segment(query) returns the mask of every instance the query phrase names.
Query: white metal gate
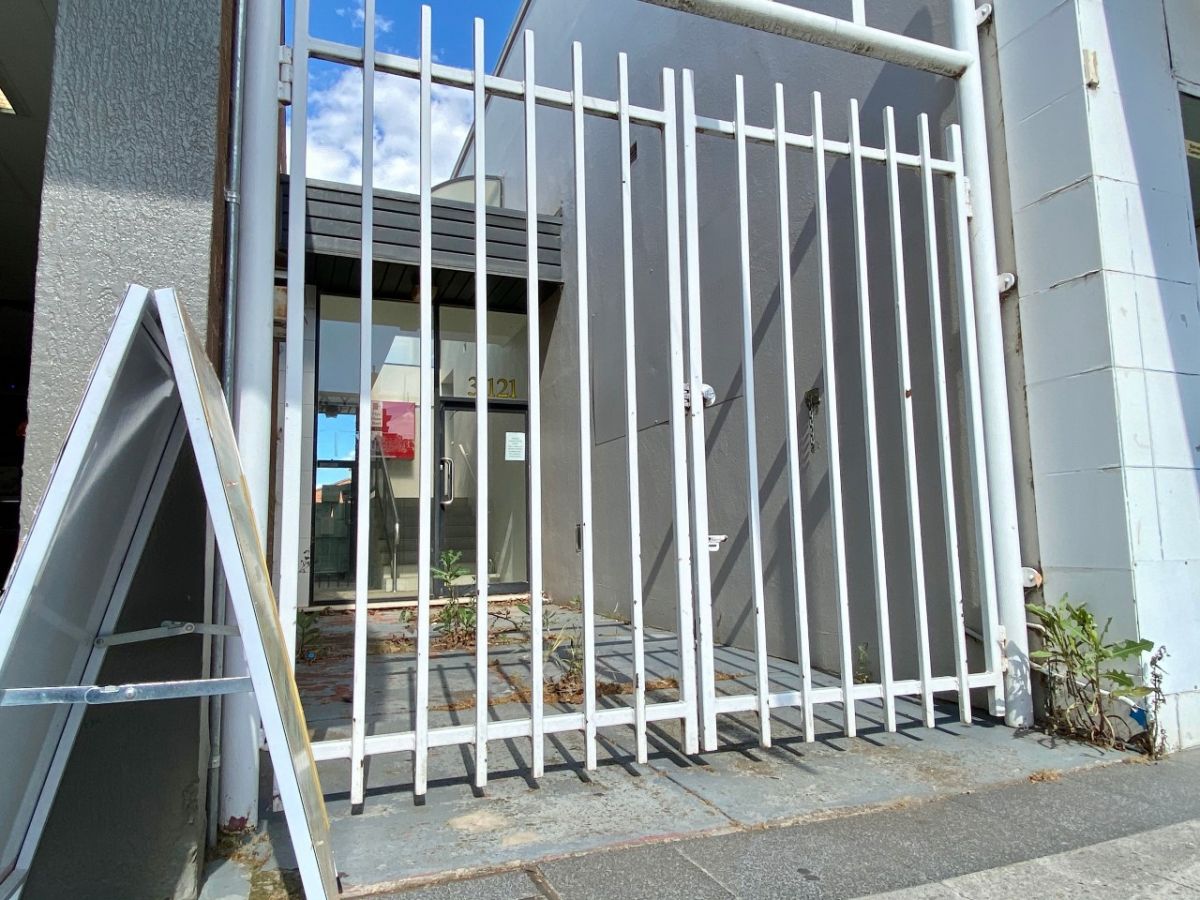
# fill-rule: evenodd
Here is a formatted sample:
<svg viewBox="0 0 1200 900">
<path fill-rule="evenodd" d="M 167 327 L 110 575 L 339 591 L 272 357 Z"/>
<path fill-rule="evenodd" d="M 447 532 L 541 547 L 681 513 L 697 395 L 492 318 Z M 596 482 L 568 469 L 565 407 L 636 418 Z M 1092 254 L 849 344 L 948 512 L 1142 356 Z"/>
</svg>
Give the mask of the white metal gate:
<svg viewBox="0 0 1200 900">
<path fill-rule="evenodd" d="M 285 634 L 293 640 L 300 561 L 301 439 L 305 406 L 303 364 L 308 70 L 313 59 L 363 68 L 362 235 L 373 234 L 374 72 L 417 79 L 420 93 L 420 435 L 433 434 L 434 391 L 431 104 L 434 84 L 472 90 L 474 110 L 474 233 L 476 298 L 487 297 L 486 100 L 490 96 L 519 100 L 523 109 L 528 295 L 538 297 L 538 107 L 571 111 L 574 172 L 574 249 L 578 260 L 588 260 L 585 117 L 616 119 L 619 129 L 625 359 L 635 358 L 630 127 L 646 125 L 661 132 L 669 334 L 670 434 L 678 621 L 678 700 L 651 703 L 646 695 L 640 528 L 643 520 L 637 477 L 630 478 L 629 509 L 634 686 L 632 707 L 597 707 L 594 620 L 597 597 L 594 550 L 590 368 L 578 365 L 584 691 L 581 711 L 547 712 L 538 685 L 542 684 L 542 401 L 537 377 L 530 377 L 529 407 L 531 651 L 532 683 L 528 717 L 496 721 L 488 717 L 488 579 L 477 578 L 476 698 L 473 724 L 429 727 L 431 566 L 435 463 L 432 441 L 419 442 L 420 478 L 415 728 L 368 735 L 366 713 L 368 503 L 359 503 L 351 737 L 314 743 L 316 758 L 352 761 L 352 804 L 364 800 L 364 758 L 381 753 L 412 752 L 415 793 L 426 793 L 430 747 L 474 744 L 476 786 L 487 783 L 489 741 L 530 738 L 533 775 L 543 774 L 545 735 L 568 731 L 583 732 L 587 768 L 595 767 L 598 729 L 634 727 L 637 759 L 646 761 L 648 722 L 680 719 L 682 751 L 689 754 L 718 747 L 718 715 L 756 712 L 761 744 L 771 744 L 771 710 L 790 706 L 802 710 L 804 739 L 814 738 L 814 710 L 823 703 L 841 706 L 847 736 L 856 734 L 855 701 L 880 701 L 888 730 L 896 729 L 896 698 L 916 697 L 931 727 L 935 692 L 956 692 L 963 722 L 970 720 L 970 689 L 988 689 L 996 712 L 1003 709 L 998 596 L 1012 576 L 997 578 L 991 506 L 976 292 L 991 279 L 972 276 L 972 246 L 992 241 L 990 222 L 979 235 L 969 221 L 967 151 L 957 125 L 947 133 L 947 158 L 932 155 L 927 117 L 919 119 L 920 153 L 898 151 L 893 113 L 887 110 L 885 147 L 865 146 L 860 138 L 857 102 L 851 105 L 848 141 L 825 136 L 821 94 L 810 95 L 811 134 L 788 129 L 785 91 L 776 85 L 773 123 L 748 123 L 740 76 L 732 119 L 701 115 L 691 71 L 683 70 L 679 111 L 675 70 L 662 70 L 661 102 L 651 108 L 630 103 L 627 60 L 620 56 L 617 97 L 590 96 L 583 85 L 583 47 L 573 44 L 571 90 L 537 85 L 534 34 L 525 32 L 523 78 L 492 76 L 484 71 L 483 22 L 476 21 L 473 69 L 460 69 L 433 62 L 430 9 L 422 9 L 419 59 L 378 52 L 374 40 L 375 0 L 366 0 L 363 46 L 343 45 L 309 36 L 309 0 L 296 0 L 294 40 L 285 57 L 292 67 L 282 533 L 280 598 Z M 734 141 L 737 156 L 736 203 L 739 232 L 748 504 L 755 637 L 755 691 L 719 696 L 716 683 L 705 418 L 701 339 L 706 297 L 701 275 L 697 144 L 703 140 Z M 884 556 L 862 173 L 865 165 L 883 165 L 887 172 L 900 382 L 911 383 L 902 232 L 919 227 L 931 276 L 923 303 L 929 303 L 935 361 L 939 483 L 918 483 L 910 390 L 905 394 L 903 446 L 920 675 L 904 681 L 893 677 Z M 798 690 L 771 690 L 768 679 L 767 621 L 763 574 L 750 279 L 751 257 L 746 158 L 749 143 L 773 147 L 776 164 L 781 308 L 785 324 L 783 354 L 796 622 L 795 644 L 801 679 Z M 789 224 L 788 172 L 806 165 L 815 177 L 823 356 L 825 381 L 840 672 L 834 685 L 814 684 L 805 581 Z M 880 667 L 880 679 L 856 684 L 852 654 L 835 379 L 827 159 L 841 157 L 851 164 L 858 306 Z M 956 305 L 966 402 L 964 418 L 980 583 L 964 586 L 956 518 L 942 308 Z M 932 671 L 920 518 L 922 503 L 942 507 L 954 622 L 953 672 Z M 923 45 L 934 62 L 920 67 L 960 75 L 978 56 L 867 29 L 857 3 L 853 23 L 796 11 L 811 28 L 871 56 L 871 46 L 858 38 L 885 36 L 876 55 L 919 65 Z M 359 409 L 371 408 L 372 240 L 362 240 Z M 939 179 L 950 184 L 953 262 L 958 275 L 954 297 L 942 297 L 934 186 Z M 963 590 L 976 591 L 983 613 L 984 668 L 969 672 L 963 617 Z M 574 272 L 579 347 L 590 347 L 587 265 Z M 476 366 L 479 384 L 488 377 L 486 303 L 476 302 Z M 921 210 L 900 209 L 899 171 L 918 172 L 923 189 Z M 370 417 L 358 415 L 359 483 L 370 478 Z M 625 419 L 632 435 L 639 426 L 634 366 L 625 366 Z M 537 314 L 528 316 L 529 371 L 539 371 L 540 336 Z M 487 572 L 488 516 L 477 517 L 477 572 Z M 478 445 L 488 446 L 487 396 L 481 389 L 476 400 Z M 479 506 L 485 509 L 490 475 L 484 459 L 476 472 Z M 638 441 L 629 440 L 627 471 L 639 472 Z M 699 7 L 776 6 L 759 1 L 714 3 Z M 982 98 L 968 94 L 963 107 L 981 113 Z"/>
</svg>

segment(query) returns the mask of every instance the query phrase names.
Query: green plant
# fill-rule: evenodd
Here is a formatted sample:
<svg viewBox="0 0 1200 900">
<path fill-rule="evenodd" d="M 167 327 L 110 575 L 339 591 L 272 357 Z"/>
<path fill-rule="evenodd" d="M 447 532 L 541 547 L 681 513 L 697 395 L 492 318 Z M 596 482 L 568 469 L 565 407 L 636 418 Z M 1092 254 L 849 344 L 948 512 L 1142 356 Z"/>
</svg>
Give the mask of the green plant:
<svg viewBox="0 0 1200 900">
<path fill-rule="evenodd" d="M 440 556 L 440 566 L 432 568 L 432 573 L 442 584 L 446 601 L 437 614 L 436 620 L 444 634 L 456 640 L 463 640 L 474 628 L 478 617 L 474 605 L 461 602 L 460 595 L 461 586 L 459 582 L 470 574 L 469 570 L 462 562 L 462 551 L 450 549 L 443 551 Z"/>
<path fill-rule="evenodd" d="M 563 678 L 582 678 L 584 659 L 580 627 L 559 621 L 559 611 L 556 606 L 543 603 L 542 608 L 542 650 L 543 664 L 554 662 L 563 672 Z M 507 622 L 512 630 L 531 636 L 533 614 L 530 602 L 519 602 L 514 605 L 524 618 L 524 624 L 520 623 L 507 611 L 496 610 L 489 613 L 497 620 Z"/>
<path fill-rule="evenodd" d="M 447 549 L 440 554 L 440 566 L 436 566 L 431 569 L 433 576 L 441 582 L 446 595 L 453 599 L 458 599 L 460 587 L 459 581 L 471 573 L 462 562 L 463 553 L 459 550 Z"/>
<path fill-rule="evenodd" d="M 477 618 L 476 608 L 470 603 L 461 602 L 457 597 L 449 597 L 437 614 L 436 620 L 443 633 L 459 640 L 463 639 L 474 630 Z"/>
<path fill-rule="evenodd" d="M 1168 655 L 1165 646 L 1160 646 L 1151 656 L 1149 661 L 1150 681 L 1150 692 L 1145 710 L 1146 717 L 1145 728 L 1145 752 L 1154 759 L 1159 759 L 1166 755 L 1167 745 L 1166 732 L 1162 725 L 1161 711 L 1166 702 L 1163 690 L 1163 679 L 1164 671 L 1161 664 L 1163 659 Z"/>
<path fill-rule="evenodd" d="M 869 651 L 869 644 L 865 642 L 856 646 L 855 657 L 855 662 L 853 672 L 854 682 L 857 684 L 866 684 L 871 682 L 871 663 Z"/>
<path fill-rule="evenodd" d="M 1051 730 L 1104 746 L 1124 746 L 1129 738 L 1129 708 L 1146 709 L 1141 703 L 1151 697 L 1152 712 L 1156 712 L 1153 688 L 1137 684 L 1133 675 L 1121 665 L 1155 648 L 1150 640 L 1108 641 L 1111 618 L 1101 627 L 1086 605 L 1073 605 L 1065 597 L 1054 607 L 1028 603 L 1027 608 L 1038 621 L 1030 627 L 1040 635 L 1042 646 L 1029 654 L 1035 667 L 1044 673 L 1047 683 L 1046 717 Z M 1147 734 L 1158 727 L 1156 721 L 1152 726 L 1147 716 Z"/>
<path fill-rule="evenodd" d="M 299 611 L 297 615 L 296 630 L 297 634 L 296 647 L 296 660 L 300 662 L 311 662 L 316 659 L 320 648 L 320 632 L 317 623 L 319 611 Z"/>
</svg>

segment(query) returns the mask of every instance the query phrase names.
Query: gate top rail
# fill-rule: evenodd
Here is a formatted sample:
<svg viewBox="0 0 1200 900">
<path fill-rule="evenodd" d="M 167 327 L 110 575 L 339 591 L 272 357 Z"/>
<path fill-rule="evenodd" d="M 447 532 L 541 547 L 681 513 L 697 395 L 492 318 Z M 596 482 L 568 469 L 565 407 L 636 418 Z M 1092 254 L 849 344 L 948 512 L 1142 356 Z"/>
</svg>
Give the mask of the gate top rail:
<svg viewBox="0 0 1200 900">
<path fill-rule="evenodd" d="M 307 51 L 309 58 L 358 67 L 364 66 L 364 48 L 310 36 Z M 375 72 L 410 78 L 419 78 L 421 70 L 420 59 L 378 51 L 373 54 Z M 472 70 L 433 62 L 430 68 L 431 83 L 439 85 L 467 89 L 474 89 L 476 77 Z M 524 98 L 527 89 L 523 81 L 485 73 L 483 79 L 485 94 L 520 100 Z M 545 106 L 569 111 L 573 109 L 573 91 L 535 84 L 533 91 L 535 102 Z M 664 109 L 631 104 L 627 105 L 629 122 L 662 129 L 667 123 Z M 615 100 L 585 95 L 582 99 L 583 111 L 596 117 L 619 120 L 621 104 Z M 699 133 L 718 137 L 733 138 L 736 134 L 734 121 L 715 117 L 696 115 L 696 126 Z M 773 145 L 777 138 L 774 127 L 744 124 L 745 139 L 751 143 Z M 787 146 L 811 150 L 815 146 L 812 134 L 784 132 L 782 136 Z M 928 163 L 935 173 L 950 175 L 959 174 L 957 165 L 951 160 L 931 156 Z M 896 151 L 895 160 L 900 167 L 918 170 L 923 166 L 920 154 Z M 825 139 L 824 148 L 828 154 L 849 158 L 850 142 Z M 883 148 L 861 145 L 862 159 L 881 163 L 887 160 L 887 151 Z M 684 0 L 645 0 L 663 5 L 673 5 Z M 925 43 L 911 38 L 904 39 L 916 44 Z M 852 24 L 823 16 L 843 25 Z"/>
</svg>

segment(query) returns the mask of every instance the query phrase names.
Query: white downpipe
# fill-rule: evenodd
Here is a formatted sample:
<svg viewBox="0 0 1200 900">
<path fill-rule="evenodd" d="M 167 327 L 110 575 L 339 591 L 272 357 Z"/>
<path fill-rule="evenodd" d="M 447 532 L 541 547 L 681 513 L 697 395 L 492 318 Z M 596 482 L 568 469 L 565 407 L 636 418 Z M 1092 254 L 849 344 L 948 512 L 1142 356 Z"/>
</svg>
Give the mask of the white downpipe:
<svg viewBox="0 0 1200 900">
<path fill-rule="evenodd" d="M 1022 566 L 1017 525 L 1017 506 L 999 293 L 993 209 L 975 0 L 953 0 L 954 46 L 972 59 L 958 79 L 958 101 L 964 149 L 964 170 L 970 182 L 973 213 L 969 230 L 976 315 L 986 459 L 997 588 L 999 621 L 1006 633 L 1005 721 L 1015 727 L 1033 723 Z"/>
<path fill-rule="evenodd" d="M 281 0 L 257 0 L 248 6 L 247 18 L 242 147 L 241 199 L 236 321 L 234 423 L 249 494 L 257 518 L 260 539 L 266 547 L 272 411 L 272 364 L 275 221 L 278 184 L 278 71 Z M 253 694 L 234 694 L 225 699 L 222 711 L 222 745 L 220 765 L 219 823 L 257 825 L 259 769 L 259 717 Z M 227 640 L 224 675 L 236 677 L 249 674 L 239 639 Z"/>
<path fill-rule="evenodd" d="M 854 0 L 851 19 L 840 18 L 770 0 L 642 0 L 655 5 L 691 13 L 759 30 L 943 75 L 957 77 L 971 65 L 972 58 L 959 43 L 953 48 L 865 25 L 865 5 Z M 973 23 L 974 6 L 968 0 Z"/>
</svg>

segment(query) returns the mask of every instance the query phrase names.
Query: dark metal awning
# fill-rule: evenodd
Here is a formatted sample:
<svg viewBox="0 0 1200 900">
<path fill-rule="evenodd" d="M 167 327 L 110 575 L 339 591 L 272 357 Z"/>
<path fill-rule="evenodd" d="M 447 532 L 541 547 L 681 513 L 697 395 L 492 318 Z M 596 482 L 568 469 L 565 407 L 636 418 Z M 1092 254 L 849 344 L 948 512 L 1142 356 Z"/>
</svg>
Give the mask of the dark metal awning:
<svg viewBox="0 0 1200 900">
<path fill-rule="evenodd" d="M 307 187 L 306 234 L 306 280 L 325 292 L 357 294 L 360 282 L 361 191 L 358 187 L 310 180 Z M 419 273 L 419 197 L 391 191 L 376 191 L 374 205 L 374 287 L 376 297 L 410 299 L 416 290 Z M 470 204 L 442 199 L 433 199 L 432 252 L 434 288 L 440 301 L 474 303 L 474 210 Z M 495 208 L 488 211 L 488 241 L 489 307 L 496 309 L 523 309 L 525 305 L 526 236 L 525 215 L 522 211 Z M 555 216 L 539 216 L 538 231 L 539 274 L 543 299 L 562 282 L 561 249 L 562 219 Z M 288 176 L 281 177 L 278 253 L 286 255 L 288 219 Z"/>
</svg>

